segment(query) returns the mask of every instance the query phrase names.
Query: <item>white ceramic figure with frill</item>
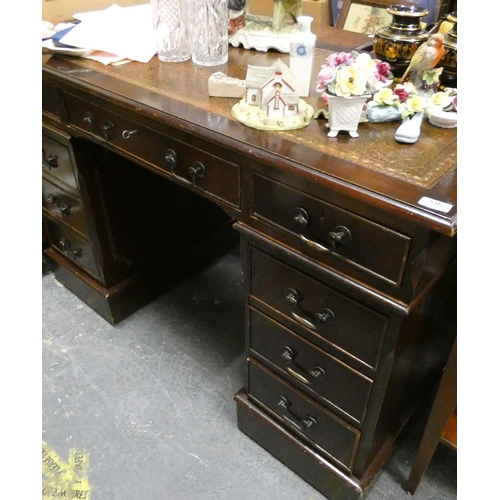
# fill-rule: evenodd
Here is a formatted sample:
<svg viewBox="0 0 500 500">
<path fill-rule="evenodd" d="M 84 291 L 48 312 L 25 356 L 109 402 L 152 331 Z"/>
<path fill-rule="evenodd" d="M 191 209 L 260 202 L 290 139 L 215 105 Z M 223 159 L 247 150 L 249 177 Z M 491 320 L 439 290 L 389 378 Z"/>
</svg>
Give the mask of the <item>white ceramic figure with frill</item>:
<svg viewBox="0 0 500 500">
<path fill-rule="evenodd" d="M 317 77 L 316 90 L 323 93 L 322 97 L 328 104 L 328 137 L 336 137 L 340 131 L 344 131 L 354 138 L 359 137 L 358 128 L 365 103 L 371 94 L 392 84 L 393 78 L 389 64 L 373 58 L 367 53 L 360 53 L 353 51 L 349 53 L 333 53 L 328 56 Z"/>
<path fill-rule="evenodd" d="M 457 113 L 457 89 L 448 88 L 443 91 L 439 92 L 432 96 L 430 102 L 430 106 L 427 113 L 429 117 L 429 122 L 433 125 L 442 128 L 453 128 L 457 127 L 458 114 Z"/>
</svg>

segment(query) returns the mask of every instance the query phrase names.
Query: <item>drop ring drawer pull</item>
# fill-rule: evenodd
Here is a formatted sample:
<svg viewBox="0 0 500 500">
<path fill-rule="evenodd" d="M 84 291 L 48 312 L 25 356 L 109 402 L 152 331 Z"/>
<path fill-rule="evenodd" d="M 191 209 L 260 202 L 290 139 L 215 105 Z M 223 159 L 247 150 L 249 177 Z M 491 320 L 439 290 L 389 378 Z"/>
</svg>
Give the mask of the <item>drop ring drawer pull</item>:
<svg viewBox="0 0 500 500">
<path fill-rule="evenodd" d="M 296 207 L 293 213 L 293 221 L 300 239 L 313 248 L 321 252 L 330 253 L 334 253 L 337 249 L 338 246 L 348 244 L 351 240 L 351 234 L 348 228 L 344 226 L 339 226 L 335 227 L 334 231 L 329 232 L 328 235 L 331 241 L 331 247 L 329 248 L 320 243 L 319 243 L 308 238 L 303 234 L 307 228 L 309 221 L 309 216 L 306 210 L 301 207 Z"/>
<path fill-rule="evenodd" d="M 293 425 L 296 429 L 302 432 L 306 432 L 311 429 L 317 427 L 317 422 L 315 418 L 308 415 L 303 418 L 301 418 L 290 411 L 290 404 L 288 400 L 283 396 L 279 396 L 278 402 L 278 406 L 282 412 L 281 417 L 289 423 Z"/>
<path fill-rule="evenodd" d="M 121 135 L 123 139 L 129 139 L 133 134 L 138 133 L 138 130 L 134 130 L 128 131 L 130 130 L 124 130 Z"/>
<path fill-rule="evenodd" d="M 287 301 L 291 303 L 293 307 L 290 311 L 290 313 L 295 320 L 304 326 L 312 330 L 317 330 L 320 325 L 324 323 L 331 322 L 336 318 L 334 314 L 329 308 L 322 308 L 315 316 L 315 318 L 309 318 L 298 308 L 299 298 L 298 292 L 292 288 L 287 288 L 285 291 L 285 297 Z"/>
<path fill-rule="evenodd" d="M 294 377 L 301 382 L 308 385 L 312 384 L 316 380 L 320 380 L 325 378 L 326 376 L 325 370 L 317 365 L 307 372 L 302 369 L 298 367 L 294 360 L 296 354 L 289 346 L 284 346 L 281 356 L 284 358 L 287 371 Z"/>
</svg>

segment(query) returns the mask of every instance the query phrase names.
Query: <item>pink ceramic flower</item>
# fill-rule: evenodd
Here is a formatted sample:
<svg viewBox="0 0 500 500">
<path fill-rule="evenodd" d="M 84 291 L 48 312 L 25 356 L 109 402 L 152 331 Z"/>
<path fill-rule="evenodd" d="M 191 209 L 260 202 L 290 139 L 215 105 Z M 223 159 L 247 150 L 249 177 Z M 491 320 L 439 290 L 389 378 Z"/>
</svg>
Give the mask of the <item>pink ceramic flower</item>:
<svg viewBox="0 0 500 500">
<path fill-rule="evenodd" d="M 376 63 L 376 67 L 381 81 L 384 82 L 388 81 L 389 79 L 393 78 L 393 76 L 391 70 L 390 64 L 379 60 L 377 58 Z"/>
<path fill-rule="evenodd" d="M 452 105 L 453 111 L 457 112 L 457 95 L 455 94 L 452 99 Z"/>
<path fill-rule="evenodd" d="M 326 64 L 329 66 L 336 67 L 342 64 L 350 64 L 352 63 L 354 58 L 353 57 L 351 53 L 348 53 L 343 52 L 339 53 L 334 53 L 329 55 L 326 60 Z"/>
<path fill-rule="evenodd" d="M 316 91 L 320 92 L 324 92 L 326 90 L 327 86 L 335 77 L 338 68 L 328 65 L 324 65 L 318 74 L 317 81 Z"/>
</svg>

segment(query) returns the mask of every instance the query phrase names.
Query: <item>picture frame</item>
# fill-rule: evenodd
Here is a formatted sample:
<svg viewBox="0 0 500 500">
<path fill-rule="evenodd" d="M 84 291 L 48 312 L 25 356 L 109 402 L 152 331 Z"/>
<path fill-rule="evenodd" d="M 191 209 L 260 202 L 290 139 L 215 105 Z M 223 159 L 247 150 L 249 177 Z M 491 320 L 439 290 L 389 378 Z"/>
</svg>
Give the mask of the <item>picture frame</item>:
<svg viewBox="0 0 500 500">
<path fill-rule="evenodd" d="M 359 33 L 363 33 L 372 36 L 378 29 L 390 24 L 392 17 L 386 10 L 388 7 L 396 3 L 400 5 L 415 5 L 415 3 L 402 1 L 388 0 L 344 0 L 336 27 Z"/>
</svg>

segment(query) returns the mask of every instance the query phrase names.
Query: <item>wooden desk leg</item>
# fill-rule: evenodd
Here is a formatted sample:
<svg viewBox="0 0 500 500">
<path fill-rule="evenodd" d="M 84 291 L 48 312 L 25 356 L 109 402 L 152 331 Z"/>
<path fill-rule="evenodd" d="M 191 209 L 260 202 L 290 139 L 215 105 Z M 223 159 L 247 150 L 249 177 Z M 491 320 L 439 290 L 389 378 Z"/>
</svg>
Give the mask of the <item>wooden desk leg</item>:
<svg viewBox="0 0 500 500">
<path fill-rule="evenodd" d="M 442 377 L 419 445 L 408 481 L 404 488 L 407 493 L 413 495 L 417 488 L 439 443 L 444 428 L 455 408 L 457 404 L 457 340 L 456 338 L 444 370 Z"/>
</svg>

